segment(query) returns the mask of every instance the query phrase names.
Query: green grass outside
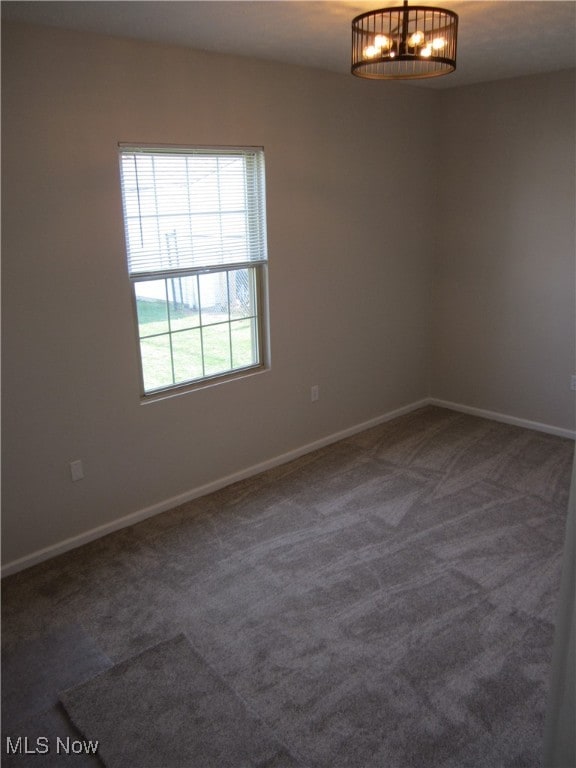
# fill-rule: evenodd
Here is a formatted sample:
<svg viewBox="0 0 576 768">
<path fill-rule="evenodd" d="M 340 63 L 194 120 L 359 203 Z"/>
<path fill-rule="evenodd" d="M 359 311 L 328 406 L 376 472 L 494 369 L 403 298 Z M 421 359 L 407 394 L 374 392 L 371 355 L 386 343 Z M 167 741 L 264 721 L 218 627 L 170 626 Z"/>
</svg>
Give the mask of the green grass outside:
<svg viewBox="0 0 576 768">
<path fill-rule="evenodd" d="M 220 374 L 257 363 L 256 320 L 242 312 L 203 312 L 201 317 L 198 311 L 158 300 L 138 299 L 137 307 L 144 385 L 147 392 L 166 387 Z"/>
</svg>

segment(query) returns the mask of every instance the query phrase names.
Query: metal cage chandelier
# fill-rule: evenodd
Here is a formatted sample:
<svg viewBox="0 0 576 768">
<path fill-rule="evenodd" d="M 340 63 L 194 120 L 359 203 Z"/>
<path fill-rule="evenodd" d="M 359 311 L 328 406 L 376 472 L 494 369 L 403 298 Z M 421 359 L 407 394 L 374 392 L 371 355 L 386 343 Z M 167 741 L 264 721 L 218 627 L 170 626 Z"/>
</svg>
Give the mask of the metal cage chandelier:
<svg viewBox="0 0 576 768">
<path fill-rule="evenodd" d="M 458 15 L 452 11 L 428 6 L 408 6 L 408 0 L 404 0 L 404 6 L 367 12 L 355 17 L 352 22 L 352 74 L 367 79 L 417 79 L 434 77 L 452 73 L 456 67 L 456 56 Z"/>
</svg>

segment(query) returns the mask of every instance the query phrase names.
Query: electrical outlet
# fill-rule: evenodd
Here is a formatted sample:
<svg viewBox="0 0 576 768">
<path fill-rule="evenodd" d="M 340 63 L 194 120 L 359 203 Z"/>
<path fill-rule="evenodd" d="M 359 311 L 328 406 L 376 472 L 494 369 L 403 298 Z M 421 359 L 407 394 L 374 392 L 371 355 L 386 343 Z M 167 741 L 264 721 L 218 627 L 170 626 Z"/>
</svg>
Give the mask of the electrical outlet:
<svg viewBox="0 0 576 768">
<path fill-rule="evenodd" d="M 572 391 L 576 391 L 576 374 L 575 374 L 571 376 L 570 388 Z"/>
<path fill-rule="evenodd" d="M 84 478 L 84 474 L 82 462 L 81 460 L 75 460 L 70 463 L 70 469 L 72 481 L 76 482 Z"/>
<path fill-rule="evenodd" d="M 315 402 L 319 400 L 320 394 L 319 385 L 313 385 L 311 388 L 311 402 Z"/>
</svg>

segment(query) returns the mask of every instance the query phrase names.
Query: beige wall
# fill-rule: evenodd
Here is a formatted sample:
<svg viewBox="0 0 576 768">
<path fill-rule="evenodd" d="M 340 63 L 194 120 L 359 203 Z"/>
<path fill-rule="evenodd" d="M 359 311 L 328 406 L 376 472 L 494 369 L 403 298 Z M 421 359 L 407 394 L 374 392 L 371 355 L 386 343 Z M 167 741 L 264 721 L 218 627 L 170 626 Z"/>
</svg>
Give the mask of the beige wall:
<svg viewBox="0 0 576 768">
<path fill-rule="evenodd" d="M 431 395 L 442 399 L 568 429 L 574 429 L 574 392 L 570 391 L 570 376 L 576 372 L 575 351 L 575 84 L 573 71 L 457 89 L 440 94 L 441 115 L 446 127 L 440 138 L 440 237 L 436 253 L 433 314 L 434 336 Z"/>
<path fill-rule="evenodd" d="M 406 87 L 383 92 L 354 78 L 186 50 L 7 23 L 3 29 L 3 116 L 4 504 L 4 563 L 12 561 L 425 397 L 428 385 L 430 254 L 426 240 L 433 214 L 429 206 L 433 135 L 421 127 L 434 108 L 435 95 Z M 136 349 L 126 269 L 116 143 L 129 142 L 264 146 L 266 152 L 270 281 L 271 371 L 147 405 L 139 403 Z M 68 462 L 81 458 L 86 479 L 71 483 Z M 320 384 L 321 401 L 310 404 L 310 385 Z"/>
</svg>

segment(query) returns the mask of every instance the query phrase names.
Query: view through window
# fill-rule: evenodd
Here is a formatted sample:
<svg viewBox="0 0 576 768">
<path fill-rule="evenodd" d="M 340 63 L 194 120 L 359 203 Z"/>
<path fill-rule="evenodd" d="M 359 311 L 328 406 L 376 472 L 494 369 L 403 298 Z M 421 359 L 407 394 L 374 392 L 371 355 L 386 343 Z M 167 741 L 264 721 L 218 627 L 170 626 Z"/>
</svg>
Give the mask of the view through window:
<svg viewBox="0 0 576 768">
<path fill-rule="evenodd" d="M 265 215 L 263 150 L 258 148 L 198 148 L 186 149 L 120 146 L 122 192 L 129 276 L 132 282 L 139 341 L 143 394 L 149 394 L 244 373 L 265 366 L 265 309 L 267 253 Z"/>
</svg>

